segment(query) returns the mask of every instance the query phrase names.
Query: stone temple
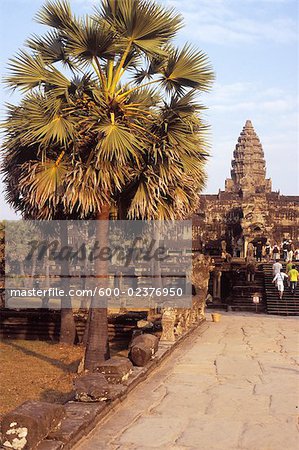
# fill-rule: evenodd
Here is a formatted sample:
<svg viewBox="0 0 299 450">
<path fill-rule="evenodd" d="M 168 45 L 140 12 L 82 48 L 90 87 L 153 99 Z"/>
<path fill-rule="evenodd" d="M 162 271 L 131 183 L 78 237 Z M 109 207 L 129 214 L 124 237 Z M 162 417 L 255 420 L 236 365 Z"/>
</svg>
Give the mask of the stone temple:
<svg viewBox="0 0 299 450">
<path fill-rule="evenodd" d="M 219 190 L 218 194 L 212 195 L 200 195 L 198 211 L 193 217 L 195 246 L 200 250 L 205 249 L 209 254 L 218 255 L 221 247 L 221 241 L 225 240 L 228 252 L 233 256 L 245 257 L 248 243 L 261 239 L 265 242 L 266 238 L 272 245 L 276 243 L 280 244 L 284 238 L 292 239 L 296 246 L 299 242 L 299 196 L 285 196 L 277 192 L 273 192 L 271 180 L 266 177 L 266 164 L 262 145 L 250 120 L 247 120 L 238 140 L 233 155 L 231 174 L 231 178 L 226 179 L 224 191 Z"/>
</svg>

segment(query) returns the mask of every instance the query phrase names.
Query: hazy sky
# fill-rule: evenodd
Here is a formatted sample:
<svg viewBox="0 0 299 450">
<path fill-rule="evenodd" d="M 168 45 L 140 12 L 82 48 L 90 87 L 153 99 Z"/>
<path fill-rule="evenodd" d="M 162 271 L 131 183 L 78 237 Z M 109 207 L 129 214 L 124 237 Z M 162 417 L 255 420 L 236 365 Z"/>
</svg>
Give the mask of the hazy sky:
<svg viewBox="0 0 299 450">
<path fill-rule="evenodd" d="M 174 6 L 184 15 L 186 27 L 180 32 L 178 40 L 180 45 L 187 41 L 204 50 L 210 57 L 217 78 L 212 92 L 201 96 L 201 100 L 209 109 L 204 116 L 211 126 L 211 158 L 208 165 L 209 180 L 206 192 L 215 193 L 224 186 L 224 179 L 230 175 L 230 166 L 232 155 L 237 139 L 246 119 L 251 119 L 264 147 L 267 164 L 267 175 L 272 178 L 274 191 L 280 189 L 281 193 L 291 195 L 298 194 L 298 58 L 298 0 L 161 0 L 161 3 Z M 1 32 L 1 73 L 5 73 L 5 65 L 10 57 L 15 54 L 29 34 L 44 32 L 45 28 L 31 20 L 36 12 L 44 2 L 40 0 L 0 0 Z M 72 0 L 73 11 L 78 14 L 90 12 L 98 0 Z M 18 94 L 12 95 L 1 85 L 1 118 L 4 112 L 3 103 L 18 101 Z M 14 218 L 14 214 L 5 203 L 2 191 L 0 197 L 0 218 Z M 0 192 L 3 187 L 0 181 Z"/>
</svg>

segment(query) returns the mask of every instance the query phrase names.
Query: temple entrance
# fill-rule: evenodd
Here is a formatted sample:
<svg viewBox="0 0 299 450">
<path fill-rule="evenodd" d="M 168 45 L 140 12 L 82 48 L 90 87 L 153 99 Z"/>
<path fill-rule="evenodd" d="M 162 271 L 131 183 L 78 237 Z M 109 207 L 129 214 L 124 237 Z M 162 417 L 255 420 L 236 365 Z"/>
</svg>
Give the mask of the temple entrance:
<svg viewBox="0 0 299 450">
<path fill-rule="evenodd" d="M 233 257 L 244 257 L 245 247 L 245 242 L 242 225 L 243 213 L 242 208 L 234 208 L 227 214 L 227 222 L 226 239 L 228 251 Z"/>
</svg>

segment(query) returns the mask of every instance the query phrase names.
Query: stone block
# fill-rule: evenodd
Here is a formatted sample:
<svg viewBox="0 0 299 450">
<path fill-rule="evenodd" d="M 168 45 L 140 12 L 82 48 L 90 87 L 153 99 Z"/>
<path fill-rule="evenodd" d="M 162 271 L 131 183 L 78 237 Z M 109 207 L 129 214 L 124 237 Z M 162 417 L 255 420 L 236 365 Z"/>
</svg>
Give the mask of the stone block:
<svg viewBox="0 0 299 450">
<path fill-rule="evenodd" d="M 36 447 L 36 450 L 60 450 L 62 449 L 64 445 L 63 442 L 55 440 L 49 440 L 47 439 L 43 441 Z"/>
<path fill-rule="evenodd" d="M 111 397 L 111 389 L 105 377 L 102 373 L 88 373 L 77 378 L 74 382 L 74 387 L 76 396 L 76 400 L 84 402 L 96 402 L 109 400 Z"/>
<path fill-rule="evenodd" d="M 150 334 L 141 334 L 143 335 L 136 336 L 132 341 L 130 345 L 130 347 L 141 344 L 150 348 L 152 353 L 152 355 L 156 353 L 158 349 L 159 342 L 159 338 L 157 336 Z"/>
<path fill-rule="evenodd" d="M 2 421 L 1 428 L 3 439 L 3 449 L 15 449 L 19 450 L 26 449 L 35 449 L 40 442 L 46 437 L 48 436 L 49 432 L 60 424 L 66 413 L 65 408 L 61 405 L 37 401 L 27 401 L 15 409 L 4 416 Z"/>
<path fill-rule="evenodd" d="M 129 377 L 132 372 L 133 368 L 131 361 L 127 358 L 113 357 L 98 365 L 95 371 L 103 374 L 108 382 L 112 384 L 120 384 L 126 381 Z"/>
<path fill-rule="evenodd" d="M 129 357 L 132 363 L 136 366 L 140 367 L 144 367 L 151 360 L 152 356 L 152 349 L 144 344 L 140 343 L 139 343 L 130 348 Z"/>
<path fill-rule="evenodd" d="M 70 402 L 66 404 L 66 417 L 61 423 L 60 427 L 53 431 L 49 434 L 48 438 L 64 443 L 68 443 L 74 440 L 81 438 L 81 434 L 85 434 L 85 430 L 90 426 L 97 416 L 105 409 L 106 405 L 105 403 L 88 403 Z"/>
</svg>

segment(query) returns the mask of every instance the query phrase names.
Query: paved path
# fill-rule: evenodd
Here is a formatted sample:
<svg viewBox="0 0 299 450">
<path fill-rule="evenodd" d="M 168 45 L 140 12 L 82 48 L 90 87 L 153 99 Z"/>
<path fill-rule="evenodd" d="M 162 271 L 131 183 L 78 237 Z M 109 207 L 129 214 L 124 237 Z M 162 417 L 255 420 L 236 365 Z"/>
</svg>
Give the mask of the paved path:
<svg viewBox="0 0 299 450">
<path fill-rule="evenodd" d="M 228 313 L 223 315 L 221 322 L 216 324 L 208 322 L 208 329 L 201 335 L 200 328 L 175 351 L 165 363 L 150 376 L 146 382 L 139 386 L 108 420 L 99 426 L 84 440 L 77 446 L 76 450 L 125 450 L 168 449 L 181 450 L 185 449 L 208 450 L 299 450 L 298 431 L 298 320 L 290 318 Z"/>
</svg>

